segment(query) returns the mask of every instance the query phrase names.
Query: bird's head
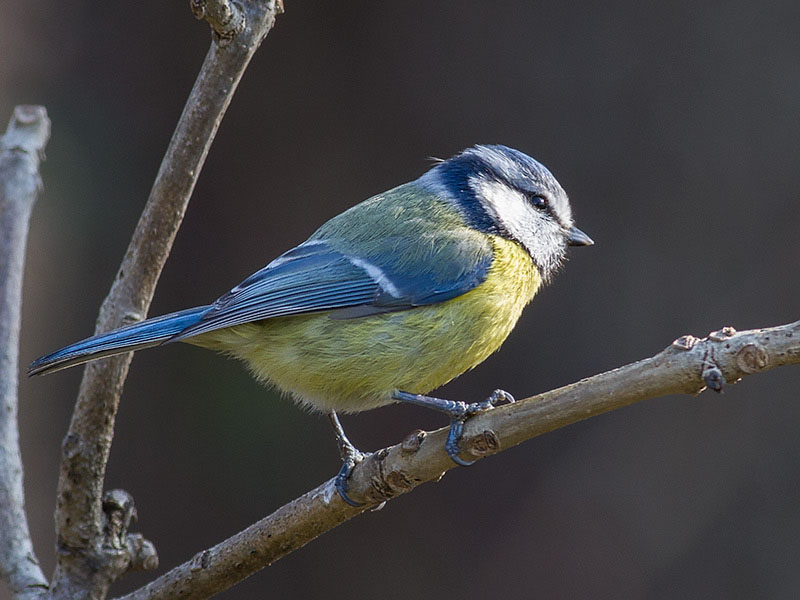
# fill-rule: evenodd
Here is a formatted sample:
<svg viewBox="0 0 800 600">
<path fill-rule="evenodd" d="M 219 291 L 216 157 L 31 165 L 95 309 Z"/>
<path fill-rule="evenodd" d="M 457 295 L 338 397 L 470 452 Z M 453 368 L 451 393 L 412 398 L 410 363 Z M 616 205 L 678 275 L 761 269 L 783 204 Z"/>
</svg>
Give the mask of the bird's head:
<svg viewBox="0 0 800 600">
<path fill-rule="evenodd" d="M 525 248 L 540 271 L 543 279 L 548 280 L 564 259 L 567 246 L 585 246 L 593 244 L 591 238 L 574 226 L 571 209 L 566 192 L 546 167 L 524 153 L 502 145 L 476 145 L 446 160 L 440 162 L 418 180 L 419 184 L 439 195 L 456 206 L 469 225 L 481 231 L 516 241 Z"/>
</svg>

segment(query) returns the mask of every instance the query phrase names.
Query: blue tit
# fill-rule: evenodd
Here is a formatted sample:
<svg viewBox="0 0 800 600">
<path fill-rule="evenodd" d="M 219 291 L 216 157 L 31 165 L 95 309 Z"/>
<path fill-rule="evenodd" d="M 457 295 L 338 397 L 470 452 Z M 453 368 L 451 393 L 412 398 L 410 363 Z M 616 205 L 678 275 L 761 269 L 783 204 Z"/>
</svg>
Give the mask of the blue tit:
<svg viewBox="0 0 800 600">
<path fill-rule="evenodd" d="M 432 398 L 424 395 L 482 362 L 502 344 L 541 285 L 550 279 L 564 259 L 567 246 L 591 246 L 592 240 L 574 225 L 567 195 L 553 175 L 540 163 L 521 152 L 502 145 L 477 145 L 439 163 L 415 180 L 368 199 L 324 223 L 307 241 L 284 253 L 211 304 L 156 317 L 80 341 L 32 362 L 29 375 L 51 372 L 107 356 L 180 341 L 215 350 L 243 360 L 256 378 L 278 388 L 305 407 L 330 413 L 344 463 L 335 483 L 345 501 L 348 475 L 361 456 L 343 433 L 335 412 L 357 412 L 399 401 L 424 405 L 446 412 L 452 420 L 446 451 L 458 464 L 469 464 L 458 456 L 458 441 L 466 418 L 503 400 L 513 400 L 500 390 L 486 401 L 470 404 Z"/>
</svg>

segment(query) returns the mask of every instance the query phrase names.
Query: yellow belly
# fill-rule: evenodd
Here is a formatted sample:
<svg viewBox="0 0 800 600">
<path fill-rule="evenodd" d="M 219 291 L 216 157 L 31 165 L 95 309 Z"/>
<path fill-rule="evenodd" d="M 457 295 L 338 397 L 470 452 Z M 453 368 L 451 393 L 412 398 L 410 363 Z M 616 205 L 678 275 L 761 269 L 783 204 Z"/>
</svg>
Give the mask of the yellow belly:
<svg viewBox="0 0 800 600">
<path fill-rule="evenodd" d="M 314 409 L 358 412 L 390 403 L 393 390 L 425 394 L 477 365 L 500 347 L 515 325 L 524 307 L 532 298 L 541 283 L 539 274 L 527 253 L 518 244 L 493 236 L 495 258 L 486 280 L 478 287 L 454 299 L 435 305 L 347 320 L 332 319 L 325 313 L 276 318 L 211 332 L 186 341 L 194 344 L 222 351 L 245 361 L 255 376 L 288 393 L 302 404 Z"/>
</svg>

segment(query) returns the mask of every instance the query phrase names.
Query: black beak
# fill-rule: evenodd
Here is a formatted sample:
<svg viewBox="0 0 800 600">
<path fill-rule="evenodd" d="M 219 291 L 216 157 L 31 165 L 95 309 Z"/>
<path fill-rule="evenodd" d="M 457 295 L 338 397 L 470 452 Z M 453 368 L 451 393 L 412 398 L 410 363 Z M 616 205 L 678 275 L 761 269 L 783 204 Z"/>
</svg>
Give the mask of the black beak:
<svg viewBox="0 0 800 600">
<path fill-rule="evenodd" d="M 567 237 L 568 246 L 590 246 L 594 244 L 594 241 L 585 233 L 576 227 L 573 226 L 568 232 Z"/>
</svg>

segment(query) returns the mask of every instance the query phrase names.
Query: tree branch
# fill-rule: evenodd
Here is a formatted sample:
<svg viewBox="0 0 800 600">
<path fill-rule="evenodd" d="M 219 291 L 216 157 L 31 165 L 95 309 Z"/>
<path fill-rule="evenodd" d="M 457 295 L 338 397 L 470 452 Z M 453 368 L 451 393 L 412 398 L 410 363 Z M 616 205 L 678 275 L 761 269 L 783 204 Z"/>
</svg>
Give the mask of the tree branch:
<svg viewBox="0 0 800 600">
<path fill-rule="evenodd" d="M 800 364 L 800 321 L 788 325 L 738 333 L 729 326 L 701 340 L 690 336 L 683 336 L 657 355 L 473 417 L 467 422 L 461 444 L 462 450 L 473 458 L 489 456 L 560 427 L 643 400 L 673 394 L 698 394 L 707 387 L 719 392 L 727 382 L 735 383 L 745 376 L 789 364 Z M 349 496 L 365 503 L 362 507 L 348 506 L 336 493 L 330 480 L 225 541 L 201 553 L 140 589 L 117 600 L 166 600 L 178 597 L 186 600 L 206 598 L 229 587 L 372 506 L 412 490 L 421 483 L 439 480 L 446 471 L 456 466 L 444 451 L 447 428 L 430 433 L 415 431 L 401 443 L 371 455 L 356 467 L 350 480 Z"/>
<path fill-rule="evenodd" d="M 169 252 L 211 143 L 241 77 L 251 58 L 273 25 L 279 5 L 274 1 L 247 0 L 235 5 L 241 17 L 237 31 L 223 41 L 217 35 L 213 41 L 166 152 L 149 197 L 110 291 L 101 308 L 94 332 L 99 333 L 143 318 L 149 307 L 157 281 Z M 58 560 L 53 583 L 54 596 L 68 598 L 103 597 L 111 581 L 120 575 L 110 563 L 121 564 L 104 532 L 109 517 L 103 513 L 103 482 L 120 396 L 131 358 L 131 353 L 90 364 L 86 367 L 68 433 L 62 443 L 62 461 L 57 492 L 56 520 Z M 210 0 L 209 5 L 227 4 L 218 0 Z M 219 15 L 219 10 L 209 10 L 209 14 Z"/>
<path fill-rule="evenodd" d="M 23 471 L 20 452 L 17 417 L 18 401 L 18 361 L 22 282 L 26 242 L 31 211 L 41 188 L 39 167 L 50 132 L 50 122 L 43 106 L 16 106 L 4 137 L 0 137 L 0 574 L 18 598 L 40 595 L 48 585 L 34 554 L 24 506 Z"/>
</svg>

